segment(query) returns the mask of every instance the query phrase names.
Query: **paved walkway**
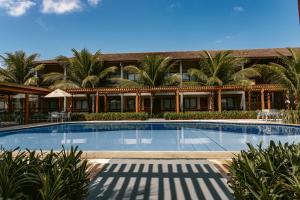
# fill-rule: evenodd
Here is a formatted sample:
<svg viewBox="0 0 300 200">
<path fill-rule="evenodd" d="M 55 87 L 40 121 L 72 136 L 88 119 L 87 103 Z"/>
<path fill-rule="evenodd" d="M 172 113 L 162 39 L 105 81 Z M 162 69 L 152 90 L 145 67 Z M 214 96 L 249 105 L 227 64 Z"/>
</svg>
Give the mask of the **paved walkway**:
<svg viewBox="0 0 300 200">
<path fill-rule="evenodd" d="M 90 186 L 90 194 L 87 200 L 98 199 L 170 199 L 174 200 L 195 199 L 214 199 L 218 200 L 234 199 L 231 191 L 228 187 L 225 179 L 215 165 L 207 160 L 192 160 L 188 159 L 174 160 L 120 159 L 112 159 L 104 167 L 101 173 L 98 174 Z"/>
</svg>

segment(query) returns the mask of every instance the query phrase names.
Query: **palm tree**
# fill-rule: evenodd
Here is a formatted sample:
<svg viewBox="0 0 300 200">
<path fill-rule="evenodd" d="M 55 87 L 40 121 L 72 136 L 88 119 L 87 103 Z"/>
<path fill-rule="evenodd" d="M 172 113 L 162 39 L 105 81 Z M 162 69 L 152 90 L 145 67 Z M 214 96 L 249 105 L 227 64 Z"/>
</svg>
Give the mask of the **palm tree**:
<svg viewBox="0 0 300 200">
<path fill-rule="evenodd" d="M 107 75 L 116 71 L 117 67 L 113 66 L 109 67 L 105 67 L 102 60 L 102 55 L 100 51 L 98 51 L 94 54 L 86 49 L 82 49 L 81 51 L 76 51 L 78 50 L 72 48 L 73 58 L 68 58 L 64 56 L 59 56 L 57 59 L 60 64 L 64 69 L 64 73 L 53 72 L 43 75 L 43 82 L 49 84 L 51 89 L 57 88 L 64 89 L 80 87 L 85 88 L 91 88 L 100 87 L 102 82 L 107 76 Z M 87 95 L 88 101 L 88 106 L 90 110 L 90 97 L 91 96 Z"/>
<path fill-rule="evenodd" d="M 45 66 L 41 64 L 37 66 L 35 62 L 38 56 L 38 54 L 34 54 L 27 56 L 25 52 L 21 51 L 17 51 L 13 53 L 6 53 L 5 56 L 0 56 L 4 64 L 4 68 L 0 68 L 0 80 L 2 81 L 21 84 L 26 85 L 38 86 L 40 81 L 37 75 L 38 71 L 42 70 Z"/>
<path fill-rule="evenodd" d="M 120 85 L 123 87 L 146 87 L 144 86 L 152 87 L 167 86 L 176 85 L 180 83 L 180 76 L 177 74 L 170 74 L 170 70 L 178 63 L 173 61 L 170 57 L 164 57 L 159 56 L 155 55 L 153 56 L 146 56 L 144 60 L 140 64 L 139 66 L 134 66 L 132 65 L 124 67 L 124 71 L 135 74 L 138 76 L 137 80 L 135 81 L 124 79 L 119 80 Z M 150 99 L 150 109 L 151 115 L 153 112 L 153 106 L 155 99 L 153 94 L 151 94 Z"/>
<path fill-rule="evenodd" d="M 285 87 L 288 91 L 290 95 L 294 96 L 296 103 L 297 108 L 299 109 L 298 101 L 300 97 L 300 52 L 295 50 L 291 48 L 288 48 L 288 50 L 291 55 L 292 56 L 286 56 L 280 53 L 278 53 L 279 62 L 277 63 L 272 62 L 266 65 L 257 65 L 258 68 L 263 76 L 265 81 L 270 83 L 279 84 Z"/>
<path fill-rule="evenodd" d="M 200 55 L 200 63 L 198 68 L 192 68 L 188 70 L 188 74 L 193 77 L 197 80 L 197 82 L 189 83 L 187 84 L 192 84 L 210 86 L 220 86 L 232 84 L 248 85 L 252 82 L 250 79 L 256 76 L 260 75 L 256 69 L 251 67 L 244 69 L 243 66 L 247 61 L 245 58 L 232 56 L 232 51 L 224 51 L 216 53 L 214 57 L 208 51 L 204 51 L 204 53 Z M 213 109 L 214 95 L 215 94 L 211 93 L 210 98 L 210 104 L 209 106 L 212 111 Z"/>
</svg>

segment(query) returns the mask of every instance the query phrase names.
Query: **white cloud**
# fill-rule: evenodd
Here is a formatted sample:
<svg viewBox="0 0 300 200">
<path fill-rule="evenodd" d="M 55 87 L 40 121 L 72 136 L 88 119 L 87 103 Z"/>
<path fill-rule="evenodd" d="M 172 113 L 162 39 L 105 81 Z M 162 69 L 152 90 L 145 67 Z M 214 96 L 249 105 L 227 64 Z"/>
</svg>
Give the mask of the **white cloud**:
<svg viewBox="0 0 300 200">
<path fill-rule="evenodd" d="M 235 12 L 243 12 L 244 10 L 245 9 L 241 6 L 234 6 L 233 9 Z"/>
<path fill-rule="evenodd" d="M 36 3 L 31 0 L 0 0 L 0 8 L 5 9 L 8 15 L 15 16 L 17 17 L 18 16 L 24 15 L 27 11 L 28 10 L 32 7 L 36 5 Z"/>
<path fill-rule="evenodd" d="M 60 14 L 72 12 L 77 11 L 82 9 L 82 4 L 80 0 L 43 0 L 42 5 L 42 13 L 51 13 Z"/>
<path fill-rule="evenodd" d="M 100 2 L 100 0 L 88 0 L 88 3 L 92 6 L 97 6 Z"/>
</svg>

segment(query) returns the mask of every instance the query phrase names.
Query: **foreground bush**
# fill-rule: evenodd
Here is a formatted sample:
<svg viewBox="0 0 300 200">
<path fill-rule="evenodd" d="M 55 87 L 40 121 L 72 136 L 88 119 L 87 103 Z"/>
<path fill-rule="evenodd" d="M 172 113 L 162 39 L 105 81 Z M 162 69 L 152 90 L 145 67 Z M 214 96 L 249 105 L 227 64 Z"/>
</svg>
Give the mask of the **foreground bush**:
<svg viewBox="0 0 300 200">
<path fill-rule="evenodd" d="M 87 171 L 87 161 L 81 159 L 82 151 L 78 151 L 77 148 L 71 148 L 68 152 L 64 148 L 59 154 L 52 151 L 46 154 L 41 152 L 38 153 L 34 151 L 22 151 L 18 150 L 10 151 L 1 150 L 0 155 L 0 199 L 41 199 L 45 200 L 64 199 L 74 199 L 76 200 L 83 199 L 87 196 L 89 180 Z"/>
<path fill-rule="evenodd" d="M 164 114 L 164 118 L 168 120 L 181 120 L 200 119 L 256 119 L 257 117 L 257 113 L 254 111 L 230 111 L 216 112 L 204 111 L 200 111 L 198 112 L 188 112 L 178 113 L 172 112 L 166 113 Z"/>
<path fill-rule="evenodd" d="M 268 148 L 263 149 L 261 145 L 256 149 L 252 145 L 248 144 L 249 149 L 246 151 L 241 151 L 240 155 L 233 159 L 229 170 L 231 175 L 231 179 L 229 182 L 229 186 L 233 189 L 235 197 L 238 199 L 260 199 L 264 200 L 275 199 L 300 199 L 300 145 L 276 144 L 272 140 Z"/>
<path fill-rule="evenodd" d="M 146 113 L 72 113 L 71 117 L 72 121 L 99 121 L 118 120 L 145 120 L 149 118 L 149 115 Z"/>
</svg>

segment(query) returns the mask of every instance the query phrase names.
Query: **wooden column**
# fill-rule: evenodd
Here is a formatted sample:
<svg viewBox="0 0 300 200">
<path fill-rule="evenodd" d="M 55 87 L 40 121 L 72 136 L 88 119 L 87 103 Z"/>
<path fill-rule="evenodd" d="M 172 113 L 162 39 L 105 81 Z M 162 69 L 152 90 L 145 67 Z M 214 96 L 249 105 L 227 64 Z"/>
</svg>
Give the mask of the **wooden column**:
<svg viewBox="0 0 300 200">
<path fill-rule="evenodd" d="M 261 90 L 261 110 L 265 109 L 265 105 L 264 96 L 264 90 Z"/>
<path fill-rule="evenodd" d="M 29 122 L 29 95 L 27 94 L 25 94 L 24 105 L 24 124 L 28 124 Z"/>
<path fill-rule="evenodd" d="M 221 93 L 221 89 L 219 89 L 218 92 L 218 111 L 221 112 L 222 110 L 222 102 Z"/>
<path fill-rule="evenodd" d="M 7 104 L 8 108 L 8 112 L 11 113 L 12 111 L 12 99 L 10 95 L 8 95 Z"/>
<path fill-rule="evenodd" d="M 177 90 L 175 94 L 176 100 L 176 110 L 175 108 L 176 113 L 179 113 L 180 111 L 180 101 L 179 97 L 180 99 L 179 95 L 179 91 Z"/>
<path fill-rule="evenodd" d="M 251 100 L 251 91 L 248 91 L 248 109 L 250 112 L 252 108 L 250 107 L 252 107 L 251 103 L 252 105 Z"/>
<path fill-rule="evenodd" d="M 103 104 L 104 108 L 104 111 L 106 114 L 107 110 L 107 96 L 105 93 L 104 98 Z"/>
<path fill-rule="evenodd" d="M 135 109 L 136 113 L 140 112 L 140 94 L 136 93 L 135 105 Z"/>
<path fill-rule="evenodd" d="M 96 103 L 95 108 L 95 112 L 98 113 L 99 113 L 99 95 L 97 91 L 96 96 L 96 98 L 95 105 Z"/>
<path fill-rule="evenodd" d="M 74 102 L 73 95 L 72 93 L 71 100 L 70 112 L 73 112 L 74 110 Z"/>
<path fill-rule="evenodd" d="M 271 98 L 270 93 L 267 93 L 267 101 L 268 109 L 271 109 Z"/>
</svg>

